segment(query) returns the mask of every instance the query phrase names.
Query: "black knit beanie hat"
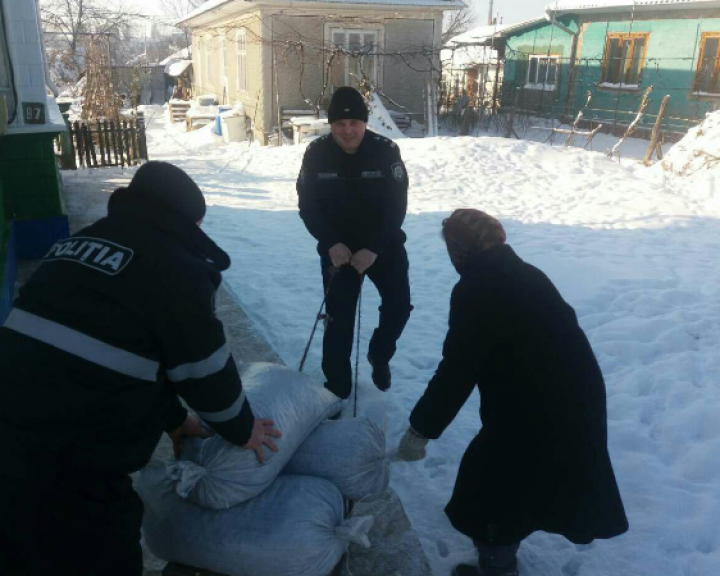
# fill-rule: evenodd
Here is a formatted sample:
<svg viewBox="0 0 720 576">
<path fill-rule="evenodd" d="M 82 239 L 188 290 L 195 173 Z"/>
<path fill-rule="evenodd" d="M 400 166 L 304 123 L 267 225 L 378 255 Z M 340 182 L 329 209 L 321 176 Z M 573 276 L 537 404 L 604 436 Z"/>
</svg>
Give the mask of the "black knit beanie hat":
<svg viewBox="0 0 720 576">
<path fill-rule="evenodd" d="M 204 218 L 206 211 L 205 199 L 200 189 L 190 176 L 180 168 L 165 162 L 151 161 L 141 166 L 134 176 L 128 187 L 128 192 L 142 196 L 146 195 L 166 206 L 196 223 Z"/>
<path fill-rule="evenodd" d="M 351 87 L 345 86 L 337 89 L 333 95 L 331 101 L 328 111 L 328 122 L 331 124 L 336 121 L 350 119 L 358 120 L 367 123 L 369 115 L 367 106 L 363 97 L 357 89 Z"/>
</svg>

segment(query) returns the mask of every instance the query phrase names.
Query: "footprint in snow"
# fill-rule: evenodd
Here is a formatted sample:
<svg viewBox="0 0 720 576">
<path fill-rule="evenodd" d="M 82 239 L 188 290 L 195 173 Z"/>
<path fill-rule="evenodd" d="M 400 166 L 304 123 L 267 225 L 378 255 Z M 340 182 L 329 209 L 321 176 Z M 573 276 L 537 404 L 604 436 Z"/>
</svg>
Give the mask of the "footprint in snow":
<svg viewBox="0 0 720 576">
<path fill-rule="evenodd" d="M 425 469 L 430 469 L 437 468 L 445 464 L 445 459 L 438 457 L 433 457 L 427 459 L 424 464 Z"/>
<path fill-rule="evenodd" d="M 438 552 L 441 558 L 446 558 L 448 557 L 450 552 L 447 543 L 443 540 L 441 539 L 436 542 Z"/>
</svg>

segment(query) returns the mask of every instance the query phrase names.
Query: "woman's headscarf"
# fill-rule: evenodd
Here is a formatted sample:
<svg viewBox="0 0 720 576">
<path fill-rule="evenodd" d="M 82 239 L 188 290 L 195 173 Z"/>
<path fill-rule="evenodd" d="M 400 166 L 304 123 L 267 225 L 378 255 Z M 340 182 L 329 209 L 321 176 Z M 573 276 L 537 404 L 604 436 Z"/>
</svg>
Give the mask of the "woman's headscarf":
<svg viewBox="0 0 720 576">
<path fill-rule="evenodd" d="M 442 224 L 442 235 L 446 243 L 451 260 L 456 269 L 461 272 L 469 257 L 479 253 L 495 246 L 504 244 L 506 240 L 506 234 L 501 223 L 491 216 L 479 210 L 467 208 L 455 210 L 450 217 L 446 218 Z"/>
</svg>

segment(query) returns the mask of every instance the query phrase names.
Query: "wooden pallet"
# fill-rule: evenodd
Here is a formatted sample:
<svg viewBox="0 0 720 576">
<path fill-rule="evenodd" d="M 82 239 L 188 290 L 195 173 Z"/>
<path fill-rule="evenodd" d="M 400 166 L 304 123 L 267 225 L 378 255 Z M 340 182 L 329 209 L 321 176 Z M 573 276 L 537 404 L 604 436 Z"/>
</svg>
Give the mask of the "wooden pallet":
<svg viewBox="0 0 720 576">
<path fill-rule="evenodd" d="M 185 122 L 187 113 L 191 106 L 191 102 L 170 101 L 169 105 L 170 117 L 172 123 L 180 123 Z"/>
</svg>

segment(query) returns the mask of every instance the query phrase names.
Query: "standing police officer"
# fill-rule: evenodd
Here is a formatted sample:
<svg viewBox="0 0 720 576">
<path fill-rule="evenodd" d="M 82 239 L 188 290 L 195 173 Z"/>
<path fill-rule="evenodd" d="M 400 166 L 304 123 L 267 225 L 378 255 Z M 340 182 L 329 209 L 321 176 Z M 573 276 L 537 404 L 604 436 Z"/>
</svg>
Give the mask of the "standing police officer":
<svg viewBox="0 0 720 576">
<path fill-rule="evenodd" d="M 389 363 L 396 350 L 396 343 L 408 321 L 411 310 L 407 255 L 404 245 L 406 237 L 401 227 L 406 214 L 408 177 L 397 146 L 394 142 L 367 129 L 368 110 L 362 95 L 352 87 L 341 87 L 333 95 L 328 113 L 332 134 L 317 139 L 307 147 L 297 184 L 300 214 L 309 232 L 317 239 L 329 318 L 324 337 L 322 367 L 327 380 L 326 387 L 341 398 L 348 398 L 352 387 L 351 353 L 352 349 L 355 311 L 363 276 L 367 275 L 377 288 L 382 300 L 379 325 L 370 341 L 368 359 L 372 366 L 372 380 L 381 391 L 391 386 Z"/>
<path fill-rule="evenodd" d="M 147 464 L 164 429 L 170 435 L 176 448 L 183 437 L 209 434 L 179 403 L 178 394 L 218 433 L 235 444 L 255 450 L 262 461 L 263 444 L 276 451 L 272 438 L 279 436 L 271 421 L 254 418 L 225 339 L 222 323 L 215 317 L 214 302 L 222 271 L 230 267 L 230 259 L 198 226 L 205 213 L 205 201 L 199 188 L 186 173 L 170 164 L 152 162 L 140 167 L 128 188 L 117 189 L 110 198 L 107 216 L 70 238 L 56 243 L 25 287 L 0 332 L 0 430 L 2 462 L 0 469 L 0 574 L 10 576 L 84 575 L 141 576 L 142 556 L 139 540 L 143 507 L 127 476 Z"/>
</svg>

